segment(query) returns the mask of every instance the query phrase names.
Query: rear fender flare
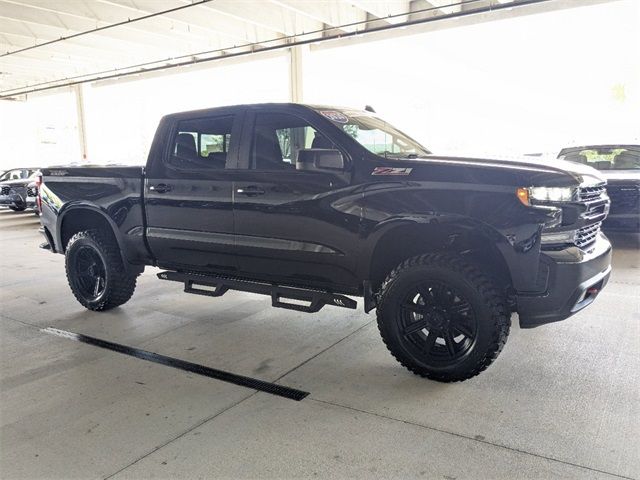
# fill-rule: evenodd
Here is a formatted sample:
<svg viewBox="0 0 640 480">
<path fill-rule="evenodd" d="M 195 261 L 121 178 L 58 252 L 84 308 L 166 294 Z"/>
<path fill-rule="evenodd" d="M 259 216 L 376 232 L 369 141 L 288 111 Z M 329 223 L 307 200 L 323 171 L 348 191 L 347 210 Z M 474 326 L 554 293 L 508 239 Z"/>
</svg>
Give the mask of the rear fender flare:
<svg viewBox="0 0 640 480">
<path fill-rule="evenodd" d="M 143 267 L 130 263 L 126 257 L 121 233 L 118 227 L 111 217 L 101 208 L 94 204 L 76 202 L 72 202 L 64 205 L 59 212 L 56 224 L 56 236 L 55 240 L 57 245 L 59 245 L 59 252 L 64 254 L 66 245 L 63 245 L 62 238 L 62 230 L 64 223 L 66 217 L 71 213 L 75 214 L 84 211 L 99 215 L 109 226 L 114 237 L 117 243 L 121 258 L 126 269 L 131 272 L 141 272 Z"/>
</svg>

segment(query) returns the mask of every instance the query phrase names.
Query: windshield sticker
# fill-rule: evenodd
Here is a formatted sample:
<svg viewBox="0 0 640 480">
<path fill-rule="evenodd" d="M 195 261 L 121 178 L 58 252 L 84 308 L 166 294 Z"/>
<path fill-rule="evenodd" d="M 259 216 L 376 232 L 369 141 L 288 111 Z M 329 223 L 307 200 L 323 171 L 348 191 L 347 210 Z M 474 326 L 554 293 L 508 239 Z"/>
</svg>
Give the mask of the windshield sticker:
<svg viewBox="0 0 640 480">
<path fill-rule="evenodd" d="M 375 167 L 371 175 L 410 175 L 412 168 L 408 168 L 386 167 Z"/>
<path fill-rule="evenodd" d="M 341 113 L 343 113 L 348 117 L 375 117 L 375 114 L 371 112 L 366 111 L 350 110 L 345 110 Z"/>
<path fill-rule="evenodd" d="M 341 112 L 335 111 L 320 111 L 319 113 L 331 121 L 338 123 L 344 124 L 348 123 L 349 120 L 347 116 Z"/>
</svg>

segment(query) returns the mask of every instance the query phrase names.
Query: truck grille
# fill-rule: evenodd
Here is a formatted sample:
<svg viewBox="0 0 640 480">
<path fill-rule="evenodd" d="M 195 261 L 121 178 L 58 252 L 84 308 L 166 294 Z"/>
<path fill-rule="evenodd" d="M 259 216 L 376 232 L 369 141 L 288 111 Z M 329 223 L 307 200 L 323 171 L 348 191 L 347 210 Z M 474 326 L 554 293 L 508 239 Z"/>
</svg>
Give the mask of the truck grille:
<svg viewBox="0 0 640 480">
<path fill-rule="evenodd" d="M 4 186 L 0 187 L 0 195 L 9 195 L 11 188 L 10 186 Z"/>
<path fill-rule="evenodd" d="M 579 197 L 581 201 L 591 201 L 600 198 L 605 191 L 606 190 L 604 184 L 601 185 L 581 187 L 579 190 Z"/>
<path fill-rule="evenodd" d="M 577 230 L 575 238 L 575 245 L 581 248 L 585 247 L 589 245 L 595 241 L 599 232 L 600 232 L 601 222 L 599 222 L 589 225 Z"/>
<path fill-rule="evenodd" d="M 30 197 L 37 197 L 37 187 L 28 187 L 27 190 L 27 196 Z"/>
<path fill-rule="evenodd" d="M 563 216 L 566 223 L 562 226 L 569 227 L 573 226 L 573 238 L 569 235 L 555 237 L 559 243 L 555 244 L 553 238 L 558 232 L 550 229 L 542 242 L 547 244 L 542 246 L 550 250 L 565 248 L 569 243 L 583 249 L 588 247 L 596 241 L 601 230 L 601 226 L 606 217 L 609 210 L 610 201 L 604 183 L 596 185 L 586 185 L 579 187 L 577 199 L 567 205 L 563 212 Z"/>
</svg>

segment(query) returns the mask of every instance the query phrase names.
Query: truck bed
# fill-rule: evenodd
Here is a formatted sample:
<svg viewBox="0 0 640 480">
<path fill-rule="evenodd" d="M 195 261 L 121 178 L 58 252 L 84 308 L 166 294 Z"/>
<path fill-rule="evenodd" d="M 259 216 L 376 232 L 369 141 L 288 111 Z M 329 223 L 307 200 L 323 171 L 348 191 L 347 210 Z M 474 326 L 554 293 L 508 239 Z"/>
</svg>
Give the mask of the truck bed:
<svg viewBox="0 0 640 480">
<path fill-rule="evenodd" d="M 88 208 L 103 215 L 110 223 L 115 224 L 127 259 L 134 262 L 149 255 L 144 243 L 144 215 L 143 194 L 144 168 L 140 166 L 61 166 L 42 169 L 43 183 L 41 190 L 42 201 L 47 204 L 56 212 L 55 216 L 43 217 L 42 222 L 46 232 L 54 243 L 55 251 L 62 252 L 66 241 L 61 226 L 69 214 L 79 207 Z"/>
</svg>

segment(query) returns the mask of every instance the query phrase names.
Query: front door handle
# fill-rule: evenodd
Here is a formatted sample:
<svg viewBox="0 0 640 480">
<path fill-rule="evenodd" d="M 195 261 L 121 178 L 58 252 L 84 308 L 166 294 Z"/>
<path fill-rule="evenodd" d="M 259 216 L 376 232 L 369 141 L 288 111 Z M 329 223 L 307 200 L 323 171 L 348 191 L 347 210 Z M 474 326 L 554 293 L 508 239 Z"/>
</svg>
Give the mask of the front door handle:
<svg viewBox="0 0 640 480">
<path fill-rule="evenodd" d="M 165 193 L 171 191 L 172 188 L 171 185 L 170 185 L 162 183 L 155 185 L 151 185 L 148 190 L 158 193 Z"/>
<path fill-rule="evenodd" d="M 248 196 L 253 196 L 264 195 L 265 191 L 260 187 L 255 185 L 248 185 L 250 186 L 241 187 L 236 189 L 236 193 L 241 194 Z"/>
</svg>

